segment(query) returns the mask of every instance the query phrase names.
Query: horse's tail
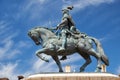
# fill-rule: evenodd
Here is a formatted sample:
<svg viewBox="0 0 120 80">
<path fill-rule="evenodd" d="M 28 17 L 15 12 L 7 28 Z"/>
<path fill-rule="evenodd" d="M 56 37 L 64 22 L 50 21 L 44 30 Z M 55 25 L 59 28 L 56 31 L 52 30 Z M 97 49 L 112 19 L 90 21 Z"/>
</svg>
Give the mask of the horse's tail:
<svg viewBox="0 0 120 80">
<path fill-rule="evenodd" d="M 106 65 L 108 66 L 109 65 L 109 61 L 106 55 L 105 54 L 100 42 L 100 41 L 95 38 L 91 37 L 91 38 L 94 42 L 96 46 L 97 52 L 100 53 L 101 59 L 105 64 Z"/>
</svg>

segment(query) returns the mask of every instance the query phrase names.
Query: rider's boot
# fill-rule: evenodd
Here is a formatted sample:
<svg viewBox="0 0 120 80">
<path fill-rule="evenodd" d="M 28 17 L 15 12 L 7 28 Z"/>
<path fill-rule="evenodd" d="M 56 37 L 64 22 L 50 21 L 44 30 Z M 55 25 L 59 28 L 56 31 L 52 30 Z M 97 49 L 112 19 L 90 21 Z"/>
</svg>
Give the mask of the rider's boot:
<svg viewBox="0 0 120 80">
<path fill-rule="evenodd" d="M 63 46 L 59 48 L 58 52 L 63 53 L 65 52 L 65 47 L 67 42 L 67 38 L 65 34 L 61 35 L 63 36 L 62 45 Z M 65 56 L 61 56 L 63 57 L 59 60 L 64 60 L 68 58 L 64 55 Z"/>
<path fill-rule="evenodd" d="M 65 51 L 66 39 L 67 38 L 63 38 L 62 43 L 62 48 L 61 46 L 58 50 L 58 52 L 64 52 Z"/>
</svg>

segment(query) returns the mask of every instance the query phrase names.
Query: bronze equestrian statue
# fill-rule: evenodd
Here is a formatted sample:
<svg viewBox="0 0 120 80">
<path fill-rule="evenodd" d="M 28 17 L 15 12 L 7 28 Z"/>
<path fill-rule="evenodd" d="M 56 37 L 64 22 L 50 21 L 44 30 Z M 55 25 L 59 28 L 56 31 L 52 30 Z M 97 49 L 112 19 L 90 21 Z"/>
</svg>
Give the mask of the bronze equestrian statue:
<svg viewBox="0 0 120 80">
<path fill-rule="evenodd" d="M 89 36 L 84 33 L 82 33 L 78 30 L 76 28 L 73 20 L 69 13 L 69 11 L 73 9 L 73 6 L 68 6 L 68 7 L 62 10 L 63 14 L 62 20 L 60 24 L 58 24 L 56 28 L 52 29 L 47 28 L 43 27 L 37 27 L 30 30 L 29 30 L 28 34 L 31 38 L 36 44 L 37 45 L 41 44 L 43 48 L 37 51 L 36 50 L 36 55 L 41 59 L 47 62 L 49 62 L 42 54 L 50 55 L 55 61 L 58 66 L 59 70 L 59 72 L 63 72 L 61 65 L 60 60 L 68 59 L 65 57 L 68 55 L 70 55 L 76 53 L 76 52 L 82 56 L 86 61 L 80 68 L 80 72 L 84 71 L 84 70 L 87 66 L 87 65 L 91 63 L 91 60 L 90 55 L 94 56 L 97 60 L 98 62 L 96 70 L 96 72 L 100 72 L 101 70 L 101 62 L 108 66 L 109 64 L 108 58 L 107 57 L 104 53 L 103 48 L 101 46 L 100 42 L 95 38 Z M 60 31 L 61 36 L 57 36 L 56 33 L 59 29 L 61 32 Z M 93 48 L 93 44 L 97 45 L 96 46 L 96 49 Z M 58 56 L 62 56 L 62 58 L 60 59 L 59 60 Z M 55 30 L 57 31 L 54 31 Z"/>
<path fill-rule="evenodd" d="M 28 34 L 32 40 L 37 44 L 35 45 L 39 45 L 40 44 L 43 48 L 36 51 L 36 55 L 42 60 L 47 61 L 45 62 L 49 62 L 49 60 L 45 58 L 46 57 L 41 54 L 43 54 L 50 55 L 55 61 L 58 66 L 59 70 L 59 72 L 63 72 L 60 61 L 58 57 L 59 56 L 65 56 L 73 54 L 77 52 L 79 54 L 87 61 L 80 67 L 80 72 L 84 71 L 87 66 L 87 65 L 91 63 L 91 60 L 90 55 L 94 56 L 97 60 L 98 64 L 97 62 L 96 72 L 100 72 L 101 70 L 101 61 L 106 65 L 107 65 L 108 67 L 109 63 L 107 56 L 104 53 L 103 48 L 101 46 L 100 42 L 95 38 L 85 35 L 87 34 L 78 33 L 80 34 L 70 35 L 72 36 L 67 38 L 67 43 L 66 48 L 64 52 L 60 52 L 58 51 L 62 45 L 62 42 L 63 38 L 61 37 L 59 38 L 54 32 L 47 28 L 43 27 L 37 27 L 35 28 L 34 28 L 30 30 L 29 30 Z M 94 50 L 96 49 L 94 49 L 92 44 L 95 43 L 96 45 L 96 47 L 97 51 Z"/>
</svg>

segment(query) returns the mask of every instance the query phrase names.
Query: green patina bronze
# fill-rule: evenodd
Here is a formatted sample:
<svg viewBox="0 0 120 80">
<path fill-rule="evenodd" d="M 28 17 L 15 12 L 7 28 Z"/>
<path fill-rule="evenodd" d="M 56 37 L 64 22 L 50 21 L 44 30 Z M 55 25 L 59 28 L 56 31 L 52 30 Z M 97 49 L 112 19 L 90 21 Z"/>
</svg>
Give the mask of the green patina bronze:
<svg viewBox="0 0 120 80">
<path fill-rule="evenodd" d="M 102 62 L 106 65 L 108 66 L 109 65 L 109 61 L 106 55 L 105 54 L 100 42 L 96 38 L 86 35 L 88 34 L 82 33 L 77 29 L 76 28 L 71 16 L 70 17 L 69 11 L 72 10 L 73 6 L 70 6 L 62 10 L 63 11 L 63 15 L 61 23 L 57 25 L 57 27 L 53 29 L 44 27 L 37 27 L 30 30 L 29 30 L 28 34 L 33 41 L 34 41 L 36 45 L 41 45 L 43 48 L 36 51 L 36 55 L 42 60 L 49 62 L 49 60 L 42 54 L 50 55 L 55 61 L 59 69 L 59 72 L 63 72 L 62 67 L 60 61 L 61 60 L 67 59 L 66 56 L 69 55 L 76 53 L 80 54 L 86 61 L 80 68 L 80 72 L 84 71 L 87 66 L 91 63 L 91 59 L 90 56 L 94 56 L 97 60 L 97 66 L 95 71 L 98 72 L 102 71 L 101 70 L 101 64 Z M 61 29 L 60 36 L 56 35 L 56 32 Z M 60 60 L 58 56 L 62 56 L 62 58 Z M 96 48 L 93 47 L 93 45 L 94 43 Z"/>
<path fill-rule="evenodd" d="M 99 41 L 95 38 L 88 36 L 85 34 L 80 33 L 78 34 L 79 33 L 75 34 L 69 36 L 71 37 L 67 37 L 67 43 L 65 51 L 59 51 L 60 47 L 61 49 L 62 43 L 63 38 L 61 37 L 56 36 L 56 34 L 47 28 L 43 27 L 37 27 L 33 29 L 31 29 L 28 33 L 28 34 L 31 38 L 36 44 L 37 45 L 41 44 L 43 48 L 37 51 L 36 50 L 36 55 L 41 59 L 47 62 L 48 62 L 50 61 L 46 59 L 46 58 L 42 56 L 43 53 L 49 55 L 54 59 L 57 64 L 59 68 L 59 71 L 62 72 L 63 72 L 60 61 L 58 57 L 59 56 L 65 56 L 73 54 L 77 52 L 79 54 L 87 61 L 81 66 L 80 71 L 80 72 L 84 71 L 85 67 L 92 62 L 91 61 L 90 55 L 94 56 L 97 60 L 98 62 L 96 70 L 96 72 L 100 72 L 101 70 L 101 61 L 102 61 L 107 65 L 109 65 L 109 63 L 108 59 L 104 53 L 104 52 Z M 92 45 L 93 44 L 95 43 L 96 45 L 97 50 L 95 52 L 95 50 Z"/>
</svg>

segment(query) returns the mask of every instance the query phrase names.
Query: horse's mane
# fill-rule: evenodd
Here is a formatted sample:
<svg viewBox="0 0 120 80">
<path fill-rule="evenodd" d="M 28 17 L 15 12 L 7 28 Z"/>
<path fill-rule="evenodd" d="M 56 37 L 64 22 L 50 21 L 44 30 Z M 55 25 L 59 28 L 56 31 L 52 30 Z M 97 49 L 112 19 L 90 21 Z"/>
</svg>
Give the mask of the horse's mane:
<svg viewBox="0 0 120 80">
<path fill-rule="evenodd" d="M 32 29 L 43 28 L 49 30 L 53 32 L 52 29 L 51 29 L 47 27 L 43 27 L 37 26 L 39 27 L 35 27 Z"/>
<path fill-rule="evenodd" d="M 54 32 L 52 31 L 54 30 L 47 27 L 43 27 L 37 26 L 39 27 L 34 27 L 33 29 L 41 28 L 46 29 L 52 32 L 53 34 Z"/>
</svg>

